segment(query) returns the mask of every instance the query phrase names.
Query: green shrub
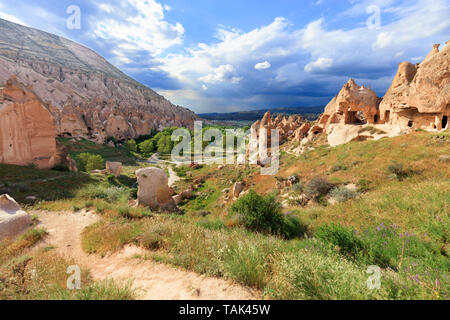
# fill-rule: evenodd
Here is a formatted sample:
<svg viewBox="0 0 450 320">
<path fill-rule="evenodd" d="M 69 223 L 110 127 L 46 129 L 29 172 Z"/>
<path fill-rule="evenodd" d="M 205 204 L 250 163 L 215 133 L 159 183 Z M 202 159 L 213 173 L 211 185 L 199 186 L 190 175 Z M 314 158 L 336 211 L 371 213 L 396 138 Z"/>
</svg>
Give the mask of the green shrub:
<svg viewBox="0 0 450 320">
<path fill-rule="evenodd" d="M 308 182 L 305 188 L 305 192 L 308 197 L 312 198 L 316 198 L 316 199 L 322 196 L 326 196 L 334 187 L 334 185 L 326 180 L 326 179 L 319 177 L 315 177 L 317 178 L 313 178 L 310 182 Z"/>
<path fill-rule="evenodd" d="M 287 215 L 284 220 L 283 231 L 284 236 L 288 239 L 298 238 L 302 237 L 306 234 L 308 230 L 306 225 L 302 223 L 298 217 L 294 215 Z"/>
<path fill-rule="evenodd" d="M 137 144 L 135 140 L 133 139 L 129 140 L 128 140 L 126 144 L 127 148 L 130 152 L 137 152 L 138 150 Z"/>
<path fill-rule="evenodd" d="M 315 237 L 325 242 L 330 243 L 339 247 L 342 253 L 347 254 L 353 257 L 359 256 L 362 252 L 363 248 L 363 243 L 357 236 L 353 229 L 334 224 L 321 226 L 315 233 Z"/>
<path fill-rule="evenodd" d="M 389 173 L 391 173 L 396 178 L 400 181 L 401 181 L 407 177 L 409 176 L 409 171 L 405 170 L 403 164 L 395 161 L 392 161 L 391 165 L 389 165 L 387 169 Z"/>
<path fill-rule="evenodd" d="M 154 140 L 153 139 L 149 139 L 139 144 L 139 149 L 142 154 L 146 157 L 152 156 L 150 155 L 155 152 L 156 148 L 156 144 Z"/>
<path fill-rule="evenodd" d="M 257 194 L 254 190 L 250 190 L 250 192 L 236 201 L 231 208 L 231 212 L 237 215 L 239 219 L 245 226 L 247 228 L 254 231 L 271 233 L 275 234 L 279 234 L 282 230 L 284 223 L 284 218 L 282 212 L 280 203 L 272 196 L 262 196 Z"/>
<path fill-rule="evenodd" d="M 331 251 L 325 255 L 318 252 L 302 249 L 301 251 L 282 254 L 276 257 L 276 262 L 272 270 L 273 275 L 265 291 L 272 299 L 289 300 L 348 300 L 371 299 L 383 299 L 386 295 L 384 286 L 379 290 L 368 290 L 366 269 L 360 267 L 354 263 L 343 258 Z"/>
<path fill-rule="evenodd" d="M 331 191 L 330 196 L 336 200 L 338 202 L 345 202 L 352 199 L 356 198 L 358 195 L 358 193 L 345 187 L 338 187 L 340 188 L 336 188 Z"/>
<path fill-rule="evenodd" d="M 118 182 L 116 177 L 112 174 L 111 174 L 107 176 L 107 180 L 110 185 L 118 185 Z"/>
<path fill-rule="evenodd" d="M 296 193 L 297 194 L 301 194 L 305 191 L 304 190 L 305 187 L 303 183 L 299 182 L 299 183 L 293 185 L 292 187 L 292 191 Z"/>
<path fill-rule="evenodd" d="M 89 172 L 93 170 L 102 169 L 104 169 L 104 160 L 102 156 L 100 155 L 96 155 L 89 153 L 82 153 L 77 156 L 77 165 L 80 171 Z"/>
</svg>

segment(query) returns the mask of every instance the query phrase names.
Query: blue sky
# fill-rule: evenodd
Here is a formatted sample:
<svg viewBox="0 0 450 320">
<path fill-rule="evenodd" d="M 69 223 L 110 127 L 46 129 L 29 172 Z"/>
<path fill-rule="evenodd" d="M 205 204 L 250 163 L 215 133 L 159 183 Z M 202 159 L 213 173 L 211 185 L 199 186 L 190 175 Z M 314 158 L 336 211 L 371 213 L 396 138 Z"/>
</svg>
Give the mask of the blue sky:
<svg viewBox="0 0 450 320">
<path fill-rule="evenodd" d="M 419 62 L 427 55 L 434 43 L 444 44 L 450 37 L 450 0 L 312 0 L 306 1 L 284 0 L 271 1 L 261 0 L 230 0 L 224 1 L 202 0 L 23 0 L 0 0 L 0 17 L 12 21 L 60 35 L 92 48 L 126 73 L 160 93 L 175 103 L 199 112 L 221 112 L 282 107 L 325 105 L 351 77 L 375 90 L 380 97 L 385 94 L 401 61 Z M 70 5 L 77 5 L 81 11 L 81 29 L 69 30 L 66 25 L 67 9 Z M 380 24 L 375 24 L 378 11 Z"/>
</svg>

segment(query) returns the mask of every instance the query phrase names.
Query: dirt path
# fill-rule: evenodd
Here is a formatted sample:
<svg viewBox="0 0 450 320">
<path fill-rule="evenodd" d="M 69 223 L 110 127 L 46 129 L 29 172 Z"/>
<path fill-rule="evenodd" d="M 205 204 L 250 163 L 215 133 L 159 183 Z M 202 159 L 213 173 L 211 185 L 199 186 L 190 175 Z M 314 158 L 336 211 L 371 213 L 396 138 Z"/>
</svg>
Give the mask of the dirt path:
<svg viewBox="0 0 450 320">
<path fill-rule="evenodd" d="M 205 277 L 192 272 L 183 271 L 164 264 L 159 264 L 153 261 L 136 258 L 137 255 L 143 256 L 147 253 L 143 249 L 132 246 L 128 246 L 119 252 L 103 258 L 93 255 L 86 255 L 81 248 L 81 233 L 85 227 L 97 221 L 97 217 L 93 214 L 84 210 L 76 213 L 34 212 L 41 222 L 40 226 L 44 228 L 50 233 L 39 247 L 55 246 L 58 253 L 66 257 L 74 259 L 79 265 L 90 269 L 94 280 L 114 279 L 119 281 L 124 280 L 133 280 L 133 284 L 142 300 L 195 300 L 199 299 L 214 300 L 248 300 L 261 298 L 261 294 L 254 290 L 230 282 L 222 279 Z"/>
<path fill-rule="evenodd" d="M 169 187 L 172 187 L 176 182 L 180 180 L 180 178 L 173 170 L 170 166 L 168 166 L 169 176 L 168 183 Z"/>
</svg>

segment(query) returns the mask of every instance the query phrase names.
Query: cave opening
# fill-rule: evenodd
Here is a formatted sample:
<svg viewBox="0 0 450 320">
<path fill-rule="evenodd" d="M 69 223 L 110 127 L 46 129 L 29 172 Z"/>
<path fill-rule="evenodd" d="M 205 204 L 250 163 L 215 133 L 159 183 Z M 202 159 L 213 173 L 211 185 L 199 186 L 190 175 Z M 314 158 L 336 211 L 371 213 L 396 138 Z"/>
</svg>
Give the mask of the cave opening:
<svg viewBox="0 0 450 320">
<path fill-rule="evenodd" d="M 412 120 L 409 120 L 408 123 L 408 127 L 412 128 L 414 124 Z"/>
<path fill-rule="evenodd" d="M 374 118 L 374 123 L 377 123 L 379 119 L 378 115 L 375 115 Z"/>
<path fill-rule="evenodd" d="M 385 122 L 388 123 L 389 123 L 390 119 L 390 112 L 391 111 L 387 110 L 385 112 Z"/>
<path fill-rule="evenodd" d="M 354 111 L 350 111 L 346 113 L 346 119 L 345 123 L 348 124 L 358 124 L 356 125 L 366 124 L 367 122 L 364 116 L 363 112 L 359 111 L 360 112 Z"/>
<path fill-rule="evenodd" d="M 444 115 L 446 116 L 443 116 L 442 121 L 442 127 L 444 130 L 447 126 L 448 122 L 448 116 Z"/>
</svg>

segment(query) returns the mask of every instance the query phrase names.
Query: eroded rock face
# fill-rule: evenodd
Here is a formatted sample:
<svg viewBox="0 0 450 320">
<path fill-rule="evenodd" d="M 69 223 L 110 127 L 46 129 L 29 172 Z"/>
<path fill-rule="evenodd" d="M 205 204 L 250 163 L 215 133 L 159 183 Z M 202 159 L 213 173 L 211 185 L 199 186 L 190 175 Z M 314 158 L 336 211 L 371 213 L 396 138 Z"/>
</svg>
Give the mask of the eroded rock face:
<svg viewBox="0 0 450 320">
<path fill-rule="evenodd" d="M 28 165 L 33 164 L 40 168 L 50 168 L 55 165 L 56 149 L 56 132 L 53 118 L 49 111 L 45 108 L 42 102 L 34 93 L 30 87 L 27 87 L 18 82 L 16 78 L 13 77 L 7 81 L 6 87 L 0 90 L 0 163 L 20 165 Z"/>
<path fill-rule="evenodd" d="M 19 81 L 27 85 L 33 85 L 34 91 L 42 100 L 55 119 L 55 124 L 58 135 L 85 137 L 102 144 L 110 135 L 119 140 L 124 140 L 145 134 L 149 134 L 151 129 L 160 130 L 169 126 L 192 127 L 196 116 L 190 110 L 174 105 L 157 93 L 127 76 L 93 51 L 69 40 L 33 29 L 22 26 L 0 19 L 0 80 L 0 84 L 5 82 L 12 75 L 17 75 Z"/>
<path fill-rule="evenodd" d="M 450 116 L 450 41 L 448 41 L 445 47 L 439 52 L 439 45 L 434 45 L 432 50 L 422 63 L 416 65 L 406 62 L 401 63 L 392 84 L 380 105 L 380 115 L 381 121 L 392 125 L 402 129 L 407 128 L 435 129 L 439 130 L 449 128 L 448 119 Z"/>
<path fill-rule="evenodd" d="M 13 198 L 5 194 L 0 196 L 0 240 L 7 238 L 13 238 L 17 236 L 27 228 L 29 227 L 32 221 L 30 217 L 26 212 L 22 210 L 20 206 Z"/>
<path fill-rule="evenodd" d="M 380 99 L 376 96 L 375 92 L 368 88 L 357 85 L 353 79 L 350 79 L 344 86 L 336 97 L 334 97 L 326 107 L 324 113 L 319 120 L 319 124 L 323 125 L 327 129 L 330 124 L 372 124 L 377 122 L 379 118 L 379 113 L 378 108 Z"/>
<path fill-rule="evenodd" d="M 271 130 L 278 130 L 279 132 L 280 143 L 293 139 L 299 141 L 306 135 L 311 125 L 303 121 L 302 117 L 297 115 L 289 116 L 285 116 L 279 115 L 273 120 L 271 116 L 270 111 L 266 112 L 266 113 L 261 121 L 259 120 L 252 125 L 252 129 L 255 134 L 253 138 L 255 144 L 258 145 L 259 141 L 263 141 L 263 143 L 266 143 L 267 147 L 270 148 L 271 142 Z M 265 130 L 266 133 L 261 140 L 259 140 L 261 133 Z"/>
<path fill-rule="evenodd" d="M 170 194 L 168 183 L 168 178 L 163 169 L 151 167 L 138 170 L 136 172 L 139 187 L 138 190 L 138 205 L 150 207 L 152 210 L 175 211 L 177 210 L 175 203 Z"/>
</svg>

